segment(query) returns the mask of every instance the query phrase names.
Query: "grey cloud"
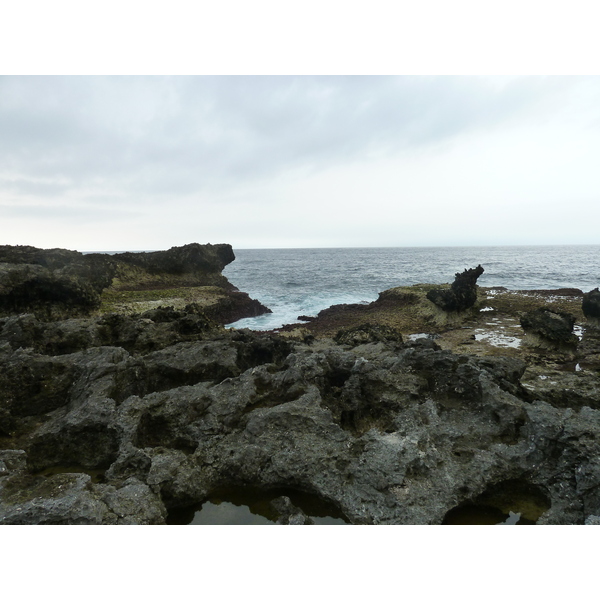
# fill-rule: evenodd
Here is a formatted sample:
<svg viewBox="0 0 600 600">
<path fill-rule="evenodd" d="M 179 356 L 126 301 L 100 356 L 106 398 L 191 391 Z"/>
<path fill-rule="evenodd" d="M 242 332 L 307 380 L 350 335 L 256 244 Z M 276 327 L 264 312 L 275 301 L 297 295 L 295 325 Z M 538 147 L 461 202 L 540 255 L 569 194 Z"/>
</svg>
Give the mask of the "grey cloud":
<svg viewBox="0 0 600 600">
<path fill-rule="evenodd" d="M 18 219 L 70 222 L 81 223 L 88 223 L 110 222 L 125 219 L 135 219 L 141 215 L 140 211 L 112 207 L 108 208 L 82 205 L 75 206 L 69 205 L 28 205 L 9 204 L 0 206 L 0 217 Z"/>
<path fill-rule="evenodd" d="M 27 178 L 61 177 L 69 181 L 64 189 L 105 188 L 136 194 L 144 203 L 168 194 L 184 194 L 217 187 L 221 188 L 278 174 L 291 167 L 318 170 L 365 157 L 370 151 L 387 154 L 449 141 L 478 128 L 498 126 L 523 114 L 531 114 L 557 104 L 574 78 L 523 78 L 497 89 L 484 79 L 468 77 L 33 77 L 24 78 L 0 77 L 0 169 L 23 178 L 10 185 L 22 194 L 50 194 L 59 187 L 37 187 Z"/>
</svg>

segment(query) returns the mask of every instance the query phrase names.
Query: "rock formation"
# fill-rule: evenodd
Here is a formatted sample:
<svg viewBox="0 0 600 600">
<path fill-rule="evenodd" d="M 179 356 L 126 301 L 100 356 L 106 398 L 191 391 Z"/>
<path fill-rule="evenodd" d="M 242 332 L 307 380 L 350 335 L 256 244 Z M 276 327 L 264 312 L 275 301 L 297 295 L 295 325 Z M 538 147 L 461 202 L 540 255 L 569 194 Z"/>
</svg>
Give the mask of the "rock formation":
<svg viewBox="0 0 600 600">
<path fill-rule="evenodd" d="M 389 326 L 367 323 L 348 328 L 339 330 L 333 339 L 339 344 L 346 344 L 352 346 L 356 346 L 369 343 L 383 342 L 387 341 L 402 344 L 403 341 L 401 333 L 397 330 Z"/>
<path fill-rule="evenodd" d="M 236 258 L 229 244 L 189 244 L 166 251 L 116 254 L 118 255 L 87 254 L 61 249 L 44 250 L 28 246 L 0 246 L 0 316 L 31 313 L 44 320 L 55 320 L 89 315 L 101 308 L 103 299 L 116 297 L 120 301 L 127 300 L 127 293 L 140 295 L 146 292 L 161 290 L 168 296 L 167 290 L 186 288 L 201 288 L 208 291 L 204 295 L 212 296 L 206 306 L 207 315 L 221 323 L 232 322 L 241 318 L 260 315 L 271 311 L 238 290 L 221 274 L 222 269 Z M 131 301 L 125 307 L 133 311 Z M 115 305 L 109 305 L 109 310 L 115 310 Z"/>
<path fill-rule="evenodd" d="M 455 280 L 451 285 L 450 289 L 437 288 L 432 290 L 427 293 L 427 298 L 433 302 L 438 307 L 447 312 L 458 312 L 463 311 L 473 306 L 477 299 L 477 287 L 476 283 L 478 278 L 484 271 L 480 264 L 478 267 L 466 270 L 462 273 L 456 273 Z"/>
<path fill-rule="evenodd" d="M 223 491 L 265 493 L 265 511 L 279 524 L 311 524 L 315 517 L 293 500 L 299 493 L 317 498 L 353 524 L 430 524 L 497 521 L 549 524 L 579 524 L 600 522 L 600 411 L 598 371 L 599 336 L 587 331 L 577 349 L 577 365 L 551 349 L 511 355 L 478 355 L 444 349 L 448 335 L 415 338 L 384 322 L 390 314 L 421 318 L 425 297 L 425 287 L 389 290 L 368 308 L 330 311 L 329 316 L 358 315 L 373 322 L 356 322 L 329 336 L 312 336 L 322 317 L 303 325 L 301 337 L 223 328 L 198 303 L 179 308 L 159 306 L 138 314 L 107 314 L 50 321 L 30 313 L 0 317 L 0 524 L 163 524 Z M 115 267 L 123 276 L 146 278 L 147 265 L 121 263 Z M 490 302 L 496 312 L 515 308 L 515 296 L 495 294 Z M 539 318 L 562 322 L 570 320 L 554 311 Z M 472 337 L 477 323 L 458 331 Z M 26 261 L 12 265 L 38 266 L 27 253 Z M 59 252 L 54 268 L 64 269 Z M 190 272 L 165 274 L 184 279 Z M 520 308 L 535 300 L 525 296 Z"/>
<path fill-rule="evenodd" d="M 589 322 L 595 325 L 600 325 L 600 290 L 596 288 L 583 295 L 582 306 L 583 313 Z"/>
<path fill-rule="evenodd" d="M 225 330 L 207 321 L 191 307 L 190 312 L 161 309 L 138 316 L 121 315 L 47 323 L 25 315 L 0 320 L 0 423 L 0 523 L 165 523 L 171 511 L 201 502 L 219 488 L 277 489 L 309 493 L 334 505 L 349 523 L 447 523 L 486 508 L 506 518 L 512 513 L 540 523 L 581 523 L 599 513 L 600 411 L 582 396 L 576 412 L 556 387 L 554 397 L 536 394 L 520 384 L 527 364 L 515 358 L 466 356 L 443 350 L 429 338 L 406 343 L 393 331 L 371 327 L 364 339 L 341 333 L 337 343 L 324 340 L 308 345 L 261 332 Z M 281 523 L 311 523 L 311 519 L 284 499 L 274 503 Z"/>
<path fill-rule="evenodd" d="M 520 320 L 521 325 L 527 334 L 533 338 L 532 343 L 535 344 L 542 342 L 556 346 L 557 348 L 567 346 L 576 346 L 578 342 L 578 338 L 573 332 L 573 327 L 575 323 L 575 317 L 568 313 L 560 311 L 555 311 L 542 307 L 524 314 Z"/>
</svg>

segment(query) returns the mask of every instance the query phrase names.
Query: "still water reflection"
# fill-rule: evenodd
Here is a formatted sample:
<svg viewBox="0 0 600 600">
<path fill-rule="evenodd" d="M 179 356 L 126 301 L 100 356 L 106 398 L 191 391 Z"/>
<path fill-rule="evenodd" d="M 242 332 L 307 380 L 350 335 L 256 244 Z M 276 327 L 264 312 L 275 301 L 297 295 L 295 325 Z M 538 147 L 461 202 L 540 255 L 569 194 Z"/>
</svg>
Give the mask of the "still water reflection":
<svg viewBox="0 0 600 600">
<path fill-rule="evenodd" d="M 273 525 L 291 515 L 298 520 L 308 519 L 317 525 L 343 525 L 349 522 L 336 506 L 314 495 L 287 489 L 281 489 L 265 491 L 247 488 L 230 488 L 217 491 L 201 504 L 171 510 L 167 518 L 167 524 L 218 525 Z M 282 505 L 287 505 L 288 510 L 282 512 Z M 290 499 L 282 502 L 282 497 Z"/>
</svg>

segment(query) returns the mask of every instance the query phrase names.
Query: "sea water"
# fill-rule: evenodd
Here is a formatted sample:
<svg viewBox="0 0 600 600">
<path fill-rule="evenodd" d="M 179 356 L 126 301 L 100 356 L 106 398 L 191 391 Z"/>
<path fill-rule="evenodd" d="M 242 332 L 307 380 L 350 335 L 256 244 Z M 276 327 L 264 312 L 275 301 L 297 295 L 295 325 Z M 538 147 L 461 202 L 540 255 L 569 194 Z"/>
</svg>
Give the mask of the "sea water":
<svg viewBox="0 0 600 600">
<path fill-rule="evenodd" d="M 502 286 L 512 290 L 570 288 L 588 291 L 600 285 L 600 245 L 575 245 L 568 246 L 443 247 L 391 248 L 287 249 L 234 249 L 236 260 L 225 268 L 223 273 L 231 283 L 272 310 L 272 314 L 242 320 L 230 325 L 237 328 L 245 327 L 256 330 L 269 330 L 286 324 L 299 322 L 297 316 L 315 316 L 321 310 L 335 304 L 368 303 L 376 299 L 380 292 L 396 286 L 407 286 L 419 283 L 451 283 L 456 273 L 481 264 L 485 271 L 478 281 L 479 285 L 487 287 Z"/>
</svg>

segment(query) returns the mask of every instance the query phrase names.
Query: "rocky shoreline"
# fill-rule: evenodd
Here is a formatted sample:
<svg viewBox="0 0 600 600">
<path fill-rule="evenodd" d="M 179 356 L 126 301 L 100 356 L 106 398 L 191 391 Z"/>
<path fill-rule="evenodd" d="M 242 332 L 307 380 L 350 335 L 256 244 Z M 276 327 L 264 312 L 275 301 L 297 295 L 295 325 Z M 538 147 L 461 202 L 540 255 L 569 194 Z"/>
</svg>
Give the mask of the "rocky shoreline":
<svg viewBox="0 0 600 600">
<path fill-rule="evenodd" d="M 236 258 L 229 244 L 189 244 L 165 251 L 116 254 L 112 255 L 92 253 L 87 254 L 61 249 L 44 250 L 29 246 L 0 246 L 0 317 L 28 312 L 45 321 L 113 313 L 138 314 L 158 306 L 170 305 L 176 308 L 183 308 L 189 304 L 197 304 L 208 317 L 222 324 L 270 312 L 268 308 L 237 289 L 222 274 L 222 269 Z"/>
<path fill-rule="evenodd" d="M 477 270 L 463 278 L 469 287 L 464 293 L 456 283 L 448 286 L 423 285 L 387 290 L 373 304 L 330 307 L 314 319 L 272 333 L 222 328 L 236 313 L 224 305 L 236 291 L 219 273 L 231 255 L 226 247 L 191 245 L 170 255 L 119 258 L 54 251 L 44 259 L 26 246 L 12 263 L 6 246 L 0 249 L 0 488 L 0 524 L 163 524 L 225 489 L 231 494 L 265 494 L 264 514 L 277 523 L 301 524 L 314 522 L 297 498 L 303 495 L 328 505 L 349 524 L 430 524 L 502 521 L 547 524 L 600 523 L 600 339 L 593 294 L 575 290 L 514 292 L 476 286 Z M 197 288 L 197 298 L 209 296 L 206 288 L 218 288 L 219 302 L 189 302 L 181 290 Z"/>
</svg>

